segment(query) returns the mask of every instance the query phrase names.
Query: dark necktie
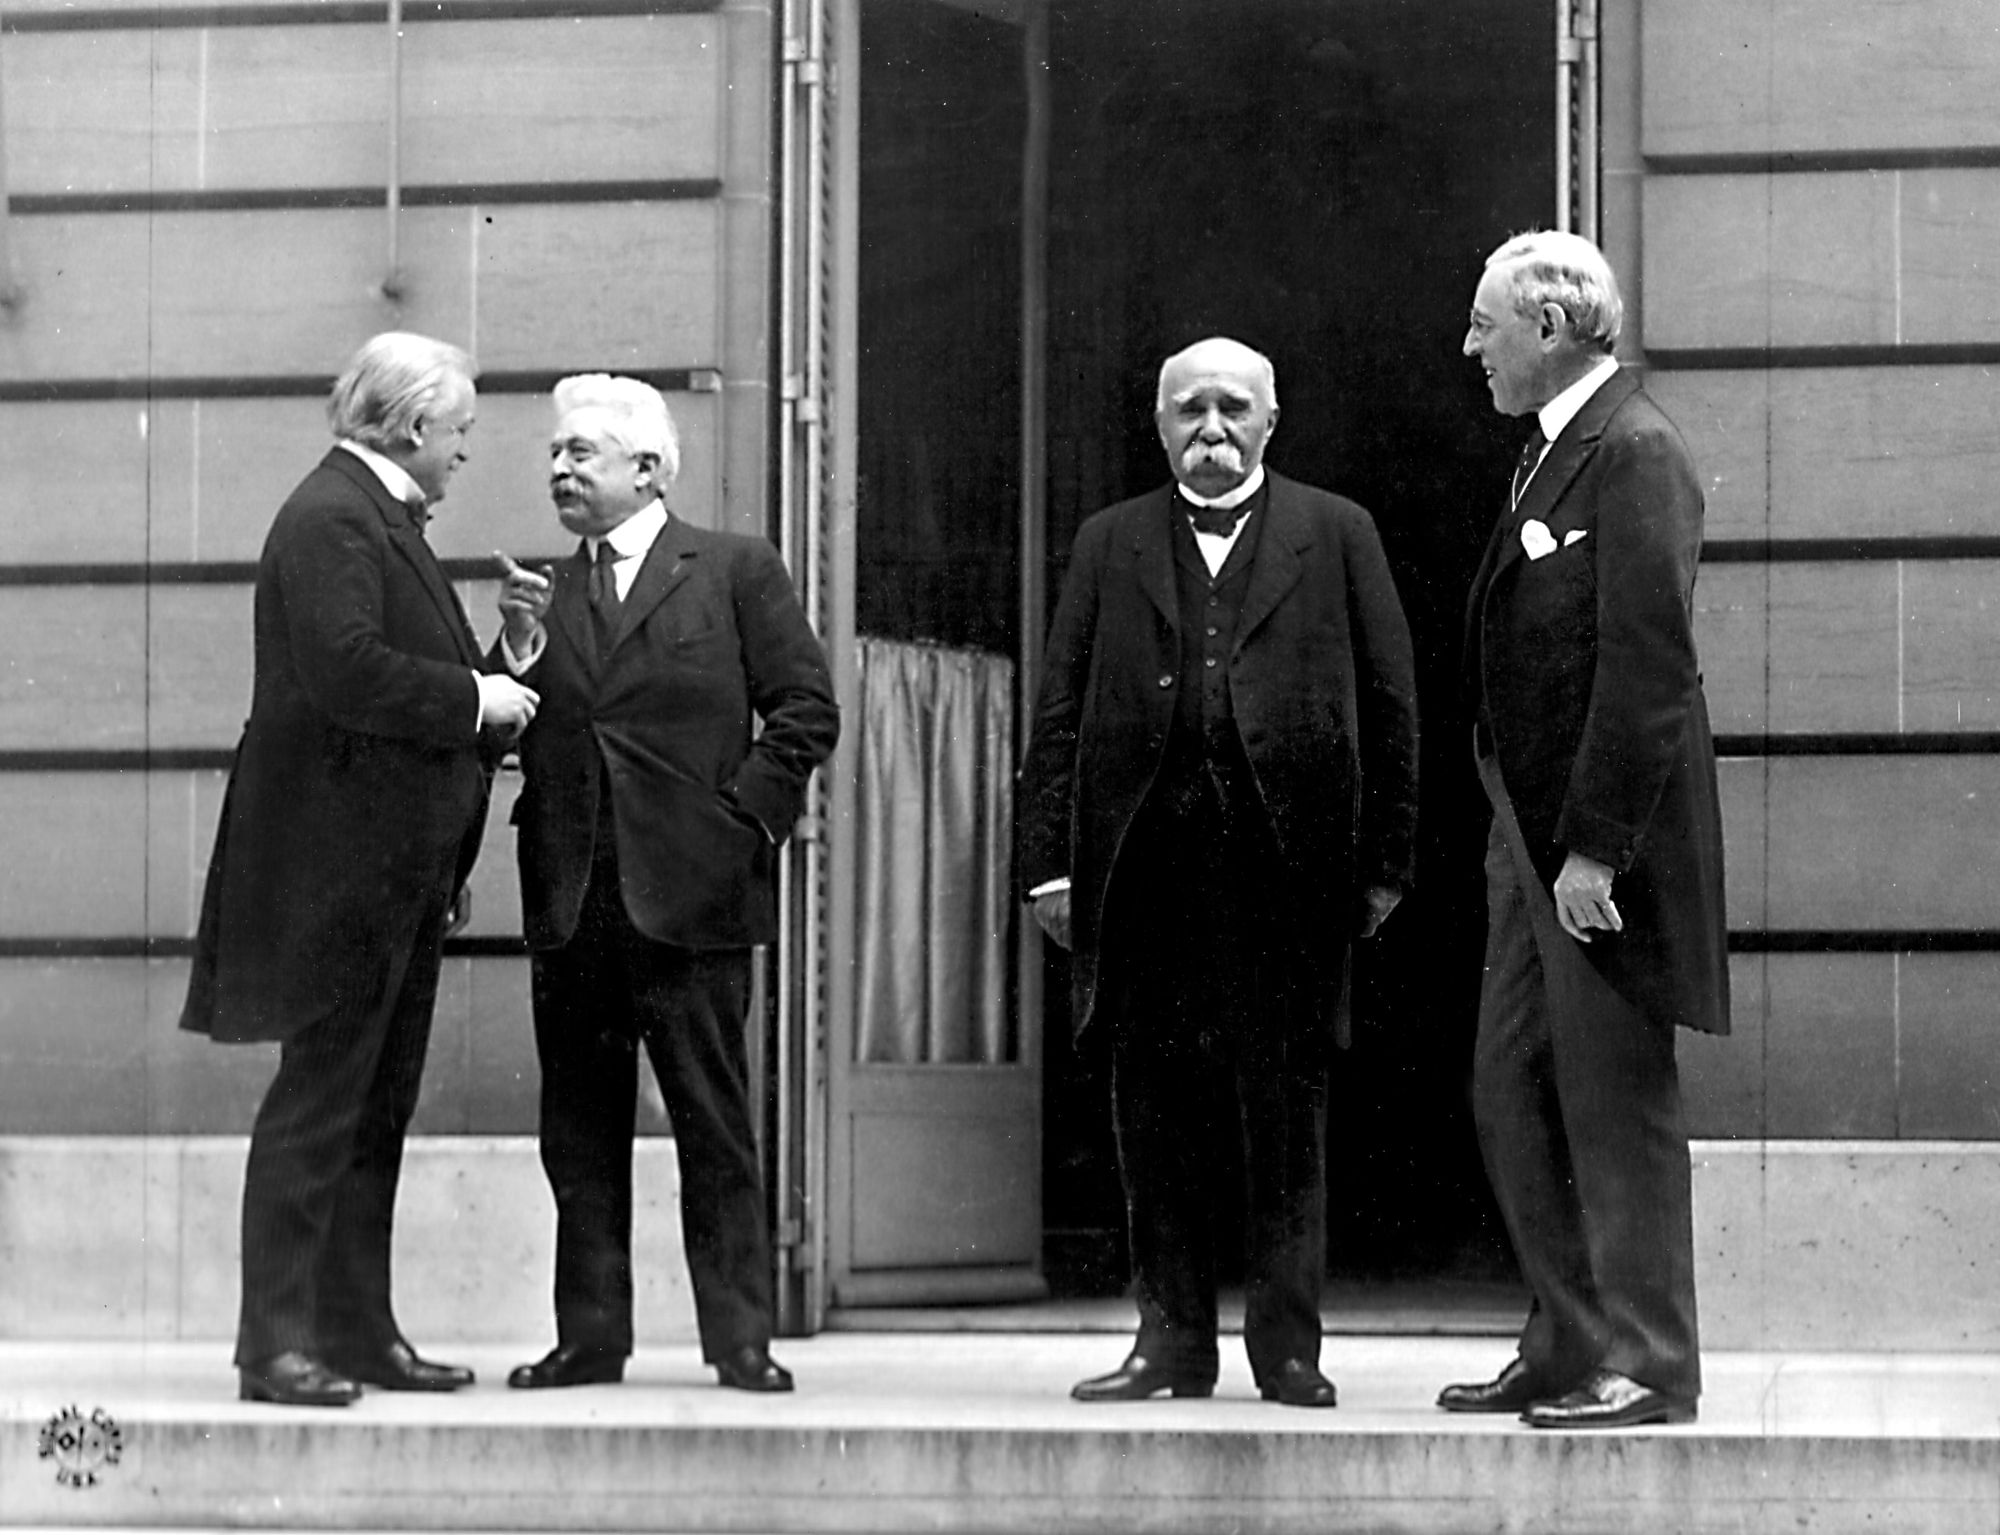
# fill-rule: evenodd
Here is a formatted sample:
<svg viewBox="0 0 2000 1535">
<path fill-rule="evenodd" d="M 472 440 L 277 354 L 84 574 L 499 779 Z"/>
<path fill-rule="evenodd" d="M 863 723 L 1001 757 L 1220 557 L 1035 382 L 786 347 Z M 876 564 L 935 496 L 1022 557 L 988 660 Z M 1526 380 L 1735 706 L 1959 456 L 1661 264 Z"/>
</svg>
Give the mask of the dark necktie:
<svg viewBox="0 0 2000 1535">
<path fill-rule="evenodd" d="M 1249 510 L 1249 498 L 1233 507 L 1207 506 L 1188 503 L 1187 510 L 1198 533 L 1229 536 Z"/>
<path fill-rule="evenodd" d="M 617 632 L 622 606 L 617 589 L 615 566 L 619 558 L 617 551 L 605 540 L 600 540 L 589 576 L 588 592 L 600 653 L 608 653 Z"/>
<path fill-rule="evenodd" d="M 1513 477 L 1510 506 L 1517 506 L 1526 487 L 1537 467 L 1548 442 L 1538 422 L 1525 445 Z"/>
</svg>

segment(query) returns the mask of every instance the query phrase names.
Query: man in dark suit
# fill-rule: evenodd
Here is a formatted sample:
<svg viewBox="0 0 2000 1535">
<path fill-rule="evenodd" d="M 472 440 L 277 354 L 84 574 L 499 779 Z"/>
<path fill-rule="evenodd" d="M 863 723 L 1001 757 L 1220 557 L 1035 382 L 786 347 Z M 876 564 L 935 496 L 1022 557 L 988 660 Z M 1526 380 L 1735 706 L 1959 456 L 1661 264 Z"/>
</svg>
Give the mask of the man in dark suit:
<svg viewBox="0 0 2000 1535">
<path fill-rule="evenodd" d="M 1161 370 L 1155 419 L 1176 482 L 1095 515 L 1080 529 L 1049 636 L 1046 669 L 1020 783 L 1020 873 L 1042 927 L 1072 951 L 1074 1019 L 1079 1035 L 1101 1016 L 1110 1034 L 1113 1106 L 1141 1324 L 1131 1354 L 1115 1372 L 1079 1383 L 1072 1395 L 1087 1402 L 1211 1394 L 1218 1370 L 1215 1280 L 1208 1171 L 1215 1135 L 1240 1116 L 1248 1183 L 1246 1347 L 1262 1397 L 1299 1407 L 1333 1407 L 1337 1392 L 1318 1367 L 1325 1240 L 1324 1133 L 1330 1048 L 1344 1039 L 1349 940 L 1373 933 L 1412 877 L 1417 728 L 1411 643 L 1374 524 L 1359 505 L 1266 471 L 1261 457 L 1278 415 L 1272 364 L 1240 342 L 1214 337 L 1169 358 Z"/>
<path fill-rule="evenodd" d="M 282 1041 L 281 1061 L 258 1114 L 250 1143 L 242 1217 L 242 1302 L 235 1358 L 243 1398 L 295 1405 L 346 1405 L 365 1383 L 401 1390 L 447 1390 L 471 1383 L 472 1372 L 418 1358 L 391 1313 L 391 1223 L 405 1132 L 418 1096 L 447 921 L 477 851 L 498 740 L 533 718 L 535 695 L 511 678 L 488 676 L 464 612 L 424 538 L 424 525 L 465 453 L 476 400 L 468 358 L 455 348 L 419 336 L 388 332 L 363 346 L 335 385 L 328 410 L 337 444 L 280 508 L 261 553 L 255 589 L 253 702 L 228 785 L 206 885 L 182 1027 L 225 1041 Z"/>
<path fill-rule="evenodd" d="M 1465 670 L 1478 766 L 1495 814 L 1487 852 L 1489 931 L 1473 1076 L 1475 1115 L 1489 1175 L 1533 1301 L 1516 1358 L 1493 1382 L 1447 1386 L 1438 1400 L 1446 1410 L 1520 1413 L 1536 1427 L 1611 1427 L 1692 1419 L 1699 1390 L 1688 1151 L 1674 1054 L 1676 1026 L 1725 1033 L 1729 1023 L 1722 843 L 1714 756 L 1692 631 L 1692 596 L 1701 544 L 1703 496 L 1691 456 L 1674 426 L 1612 357 L 1623 313 L 1614 276 L 1595 245 L 1571 234 L 1533 233 L 1508 242 L 1487 259 L 1463 350 L 1480 361 L 1499 412 L 1539 418 L 1469 597 Z"/>
<path fill-rule="evenodd" d="M 769 1357 L 774 1304 L 766 1211 L 749 1107 L 745 1034 L 751 947 L 776 938 L 778 852 L 802 809 L 809 777 L 837 742 L 838 716 L 825 659 L 777 553 L 765 539 L 700 530 L 673 517 L 661 498 L 678 470 L 678 437 L 660 393 L 637 380 L 592 374 L 558 383 L 550 475 L 557 518 L 584 542 L 571 560 L 538 573 L 510 564 L 500 603 L 507 622 L 493 658 L 533 684 L 544 706 L 520 743 L 525 786 L 514 810 L 541 1073 L 541 1157 L 557 1203 L 556 1348 L 510 1374 L 511 1387 L 542 1388 L 619 1380 L 632 1347 L 631 1148 L 640 1043 L 648 1050 L 672 1121 L 682 1181 L 682 1223 L 703 1353 L 724 1386 L 762 1392 L 791 1390 L 792 1377 Z"/>
</svg>

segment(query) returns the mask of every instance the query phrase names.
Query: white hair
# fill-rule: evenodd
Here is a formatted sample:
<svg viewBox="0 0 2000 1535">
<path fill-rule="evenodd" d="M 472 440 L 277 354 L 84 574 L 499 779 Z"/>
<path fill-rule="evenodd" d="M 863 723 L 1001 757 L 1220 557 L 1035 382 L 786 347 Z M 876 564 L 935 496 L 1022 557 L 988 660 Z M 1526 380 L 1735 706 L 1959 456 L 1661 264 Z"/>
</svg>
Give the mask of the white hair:
<svg viewBox="0 0 2000 1535">
<path fill-rule="evenodd" d="M 580 408 L 601 409 L 608 417 L 605 434 L 630 454 L 653 456 L 658 462 L 663 485 L 677 477 L 680 463 L 680 449 L 677 429 L 662 394 L 652 386 L 634 378 L 598 373 L 564 377 L 554 386 L 553 403 L 558 418 Z"/>
<path fill-rule="evenodd" d="M 439 398 L 455 380 L 470 384 L 475 370 L 467 353 L 453 345 L 414 333 L 390 332 L 374 335 L 355 353 L 333 387 L 326 410 L 335 437 L 353 440 L 374 448 L 392 450 L 408 446 L 415 438 L 417 423 L 431 415 Z"/>
<path fill-rule="evenodd" d="M 1615 276 L 1599 248 L 1586 238 L 1568 232 L 1531 230 L 1510 238 L 1487 257 L 1486 268 L 1508 267 L 1509 293 L 1517 314 L 1536 314 L 1544 304 L 1554 303 L 1563 310 L 1578 341 L 1609 351 L 1614 348 L 1622 330 L 1623 306 Z"/>
<path fill-rule="evenodd" d="M 1229 337 L 1213 336 L 1197 342 L 1168 357 L 1161 366 L 1156 387 L 1156 413 L 1167 407 L 1166 376 L 1175 364 L 1191 359 L 1198 353 L 1213 353 L 1219 365 L 1251 375 L 1266 407 L 1276 409 L 1275 367 L 1267 356 Z"/>
</svg>

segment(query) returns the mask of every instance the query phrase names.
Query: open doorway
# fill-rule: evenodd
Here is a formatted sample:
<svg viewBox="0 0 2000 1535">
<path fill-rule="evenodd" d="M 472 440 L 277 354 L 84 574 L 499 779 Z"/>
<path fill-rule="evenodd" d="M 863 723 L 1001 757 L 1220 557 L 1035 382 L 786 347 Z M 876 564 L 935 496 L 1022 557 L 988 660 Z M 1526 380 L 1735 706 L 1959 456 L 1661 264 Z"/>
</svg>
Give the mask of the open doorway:
<svg viewBox="0 0 2000 1535">
<path fill-rule="evenodd" d="M 1230 333 L 1271 355 L 1284 415 L 1269 461 L 1290 476 L 1353 496 L 1376 516 L 1417 642 L 1424 738 L 1419 886 L 1357 966 L 1355 1047 L 1336 1065 L 1329 1128 L 1330 1278 L 1364 1284 L 1505 1280 L 1511 1267 L 1479 1164 L 1466 1090 L 1483 932 L 1483 798 L 1471 771 L 1457 682 L 1462 604 L 1515 446 L 1457 345 L 1480 260 L 1505 234 L 1554 216 L 1554 25 L 1550 10 L 1509 0 L 1058 0 L 1053 9 L 1048 342 L 1048 592 L 1055 593 L 1072 536 L 1084 516 L 1166 477 L 1150 414 L 1159 358 L 1203 334 Z M 1019 207 L 1024 106 L 1020 30 L 1000 7 L 967 0 L 864 0 L 861 9 L 857 629 L 1019 655 Z M 1071 1047 L 1060 959 L 1045 985 L 1042 1084 L 1042 1264 L 1056 1295 L 1115 1294 L 1127 1277 L 1102 1047 Z"/>
</svg>

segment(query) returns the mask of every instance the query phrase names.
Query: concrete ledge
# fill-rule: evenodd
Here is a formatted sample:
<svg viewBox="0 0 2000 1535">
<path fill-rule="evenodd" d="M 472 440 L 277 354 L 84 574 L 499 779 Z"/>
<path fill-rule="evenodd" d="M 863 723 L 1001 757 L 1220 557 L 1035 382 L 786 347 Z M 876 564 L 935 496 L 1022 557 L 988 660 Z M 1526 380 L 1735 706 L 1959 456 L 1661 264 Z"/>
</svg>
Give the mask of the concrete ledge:
<svg viewBox="0 0 2000 1535">
<path fill-rule="evenodd" d="M 1697 1255 L 1703 1345 L 1712 1350 L 2000 1351 L 2000 1142 L 1700 1142 L 1693 1148 Z M 241 1137 L 26 1137 L 0 1137 L 0 1339 L 222 1339 L 233 1335 L 237 1297 L 237 1224 L 246 1141 Z M 532 1137 L 438 1137 L 410 1141 L 398 1218 L 397 1295 L 401 1320 L 416 1341 L 530 1342 L 551 1336 L 553 1212 Z M 693 1318 L 678 1220 L 678 1178 L 671 1140 L 644 1137 L 635 1154 L 637 1325 L 645 1341 L 692 1339 Z"/>
<path fill-rule="evenodd" d="M 0 1338 L 172 1340 L 233 1338 L 238 1301 L 238 1237 L 246 1137 L 29 1137 L 0 1137 Z M 420 1346 L 439 1340 L 553 1342 L 553 1205 L 532 1138 L 438 1137 L 408 1141 L 396 1224 L 395 1283 L 399 1320 Z M 635 1326 L 647 1342 L 693 1338 L 695 1325 L 679 1224 L 677 1165 L 672 1141 L 648 1136 L 634 1149 Z"/>
<path fill-rule="evenodd" d="M 1703 1346 L 1713 1350 L 2000 1352 L 2000 1142 L 1697 1142 L 1693 1155 L 1698 1292 Z"/>
</svg>

